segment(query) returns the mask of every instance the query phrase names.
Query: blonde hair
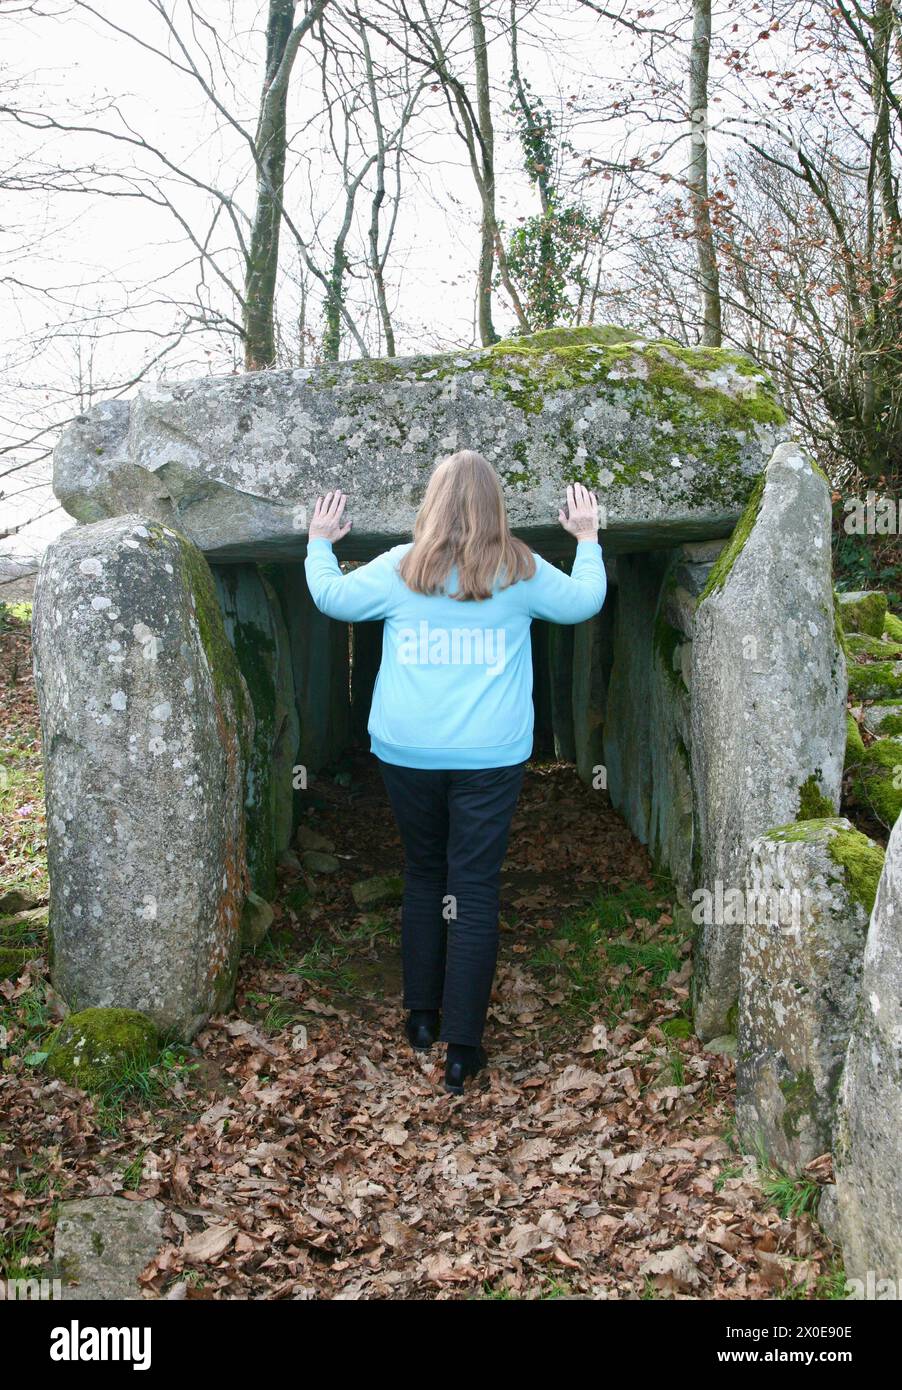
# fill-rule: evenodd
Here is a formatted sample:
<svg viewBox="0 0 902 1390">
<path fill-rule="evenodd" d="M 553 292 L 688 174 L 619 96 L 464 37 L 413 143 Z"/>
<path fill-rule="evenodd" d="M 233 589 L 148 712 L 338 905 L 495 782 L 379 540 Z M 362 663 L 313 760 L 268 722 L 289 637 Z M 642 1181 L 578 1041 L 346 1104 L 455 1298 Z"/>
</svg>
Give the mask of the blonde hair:
<svg viewBox="0 0 902 1390">
<path fill-rule="evenodd" d="M 443 459 L 434 469 L 414 525 L 414 543 L 399 565 L 399 574 L 412 591 L 433 595 L 441 589 L 455 565 L 458 571 L 458 589 L 451 597 L 459 600 L 488 599 L 497 583 L 501 589 L 534 575 L 536 562 L 528 546 L 510 533 L 502 488 L 496 472 L 480 453 L 463 449 Z"/>
</svg>

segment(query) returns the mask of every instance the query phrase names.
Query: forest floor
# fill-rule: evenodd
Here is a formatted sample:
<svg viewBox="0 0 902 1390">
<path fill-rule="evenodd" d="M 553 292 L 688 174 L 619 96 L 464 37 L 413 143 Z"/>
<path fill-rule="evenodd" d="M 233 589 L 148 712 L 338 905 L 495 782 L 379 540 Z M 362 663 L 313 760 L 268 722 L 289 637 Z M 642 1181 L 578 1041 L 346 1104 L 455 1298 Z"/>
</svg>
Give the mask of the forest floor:
<svg viewBox="0 0 902 1390">
<path fill-rule="evenodd" d="M 40 913 L 18 921 L 19 941 L 43 950 L 17 977 L 0 982 L 0 1268 L 10 1276 L 51 1272 L 53 1230 L 59 1201 L 98 1194 L 157 1200 L 165 1209 L 166 1245 L 142 1276 L 148 1296 L 197 1299 L 666 1298 L 722 1299 L 842 1297 L 842 1267 L 811 1216 L 825 1170 L 782 1176 L 739 1152 L 733 1132 L 733 1062 L 693 1038 L 688 1017 L 690 927 L 605 794 L 585 788 L 568 764 L 530 766 L 514 824 L 504 878 L 500 961 L 485 1040 L 490 1067 L 457 1099 L 442 1089 L 442 1048 L 416 1055 L 403 1040 L 397 907 L 360 914 L 349 890 L 354 881 L 402 869 L 400 845 L 373 759 L 361 753 L 347 778 L 320 777 L 310 788 L 308 822 L 333 842 L 341 869 L 329 875 L 284 874 L 273 927 L 263 946 L 243 956 L 234 1008 L 209 1022 L 190 1047 L 175 1047 L 93 1098 L 48 1079 L 41 1062 L 60 1009 L 48 982 Z M 7 616 L 0 638 L 0 891 L 14 885 L 39 904 L 47 895 L 39 739 L 25 622 Z"/>
</svg>

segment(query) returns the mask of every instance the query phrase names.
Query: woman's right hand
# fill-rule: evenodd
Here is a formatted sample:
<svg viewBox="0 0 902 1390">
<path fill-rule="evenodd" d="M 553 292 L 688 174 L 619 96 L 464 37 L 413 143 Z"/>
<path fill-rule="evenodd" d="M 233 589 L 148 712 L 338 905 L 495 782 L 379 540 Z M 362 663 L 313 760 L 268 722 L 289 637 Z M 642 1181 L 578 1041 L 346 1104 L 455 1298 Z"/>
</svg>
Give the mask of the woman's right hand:
<svg viewBox="0 0 902 1390">
<path fill-rule="evenodd" d="M 559 510 L 559 521 L 564 528 L 578 540 L 597 540 L 598 526 L 598 505 L 596 496 L 581 484 L 575 483 L 567 487 L 567 511 Z"/>
</svg>

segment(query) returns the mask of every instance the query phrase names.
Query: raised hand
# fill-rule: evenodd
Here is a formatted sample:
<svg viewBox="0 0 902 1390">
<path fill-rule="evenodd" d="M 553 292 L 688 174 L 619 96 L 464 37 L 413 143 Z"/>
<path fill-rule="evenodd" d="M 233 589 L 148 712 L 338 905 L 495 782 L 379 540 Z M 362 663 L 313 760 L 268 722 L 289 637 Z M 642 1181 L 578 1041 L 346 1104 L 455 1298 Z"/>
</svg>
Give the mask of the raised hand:
<svg viewBox="0 0 902 1390">
<path fill-rule="evenodd" d="M 598 505 L 596 496 L 579 483 L 567 486 L 567 509 L 559 511 L 559 519 L 561 526 L 579 540 L 597 540 L 598 526 Z"/>
<path fill-rule="evenodd" d="M 350 520 L 342 524 L 342 517 L 347 500 L 347 495 L 338 490 L 317 498 L 308 532 L 308 539 L 322 538 L 334 542 L 343 538 L 350 530 L 352 524 Z"/>
</svg>

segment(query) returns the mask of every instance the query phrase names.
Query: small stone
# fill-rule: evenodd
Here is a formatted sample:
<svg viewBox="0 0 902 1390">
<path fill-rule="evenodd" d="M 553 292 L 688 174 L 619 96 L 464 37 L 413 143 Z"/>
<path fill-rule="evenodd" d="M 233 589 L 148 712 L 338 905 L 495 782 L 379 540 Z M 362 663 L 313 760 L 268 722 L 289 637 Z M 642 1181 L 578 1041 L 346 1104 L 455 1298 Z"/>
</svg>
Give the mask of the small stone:
<svg viewBox="0 0 902 1390">
<path fill-rule="evenodd" d="M 54 1240 L 54 1265 L 62 1271 L 62 1300 L 109 1301 L 139 1301 L 143 1296 L 138 1277 L 163 1246 L 162 1209 L 155 1201 L 134 1201 L 115 1196 L 103 1196 L 64 1202 L 60 1204 Z"/>
<path fill-rule="evenodd" d="M 272 906 L 252 890 L 247 896 L 242 912 L 241 923 L 241 938 L 243 947 L 256 947 L 263 941 L 274 920 L 274 912 Z"/>
<path fill-rule="evenodd" d="M 314 850 L 306 850 L 301 857 L 302 867 L 312 873 L 323 874 L 333 874 L 340 868 L 340 861 L 333 855 L 325 852 Z"/>
<path fill-rule="evenodd" d="M 316 850 L 330 852 L 334 851 L 335 845 L 331 839 L 307 824 L 300 824 L 296 836 L 296 843 L 299 848 L 305 850 Z"/>
<path fill-rule="evenodd" d="M 714 1055 L 735 1056 L 737 1049 L 737 1040 L 734 1034 L 724 1034 L 710 1040 L 704 1044 L 703 1050 Z"/>
<path fill-rule="evenodd" d="M 382 875 L 359 881 L 351 886 L 351 893 L 358 908 L 365 910 L 376 906 L 400 901 L 403 894 L 403 877 L 398 875 Z"/>
<path fill-rule="evenodd" d="M 90 1008 L 68 1016 L 51 1040 L 46 1066 L 50 1075 L 86 1091 L 97 1091 L 120 1079 L 129 1064 L 151 1062 L 159 1050 L 159 1034 L 152 1020 L 140 1012 L 127 1009 Z"/>
<path fill-rule="evenodd" d="M 14 888 L 0 894 L 0 917 L 17 914 L 37 907 L 40 902 L 40 897 L 25 890 Z"/>
<path fill-rule="evenodd" d="M 885 593 L 878 591 L 858 591 L 854 592 L 838 592 L 837 597 L 843 626 L 846 632 L 858 632 L 878 638 L 882 635 L 887 609 L 887 599 Z"/>
<path fill-rule="evenodd" d="M 292 874 L 299 874 L 302 870 L 301 860 L 295 852 L 289 849 L 281 851 L 278 857 L 278 865 Z"/>
</svg>

